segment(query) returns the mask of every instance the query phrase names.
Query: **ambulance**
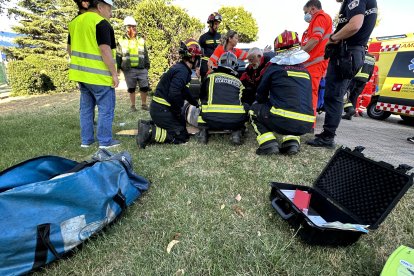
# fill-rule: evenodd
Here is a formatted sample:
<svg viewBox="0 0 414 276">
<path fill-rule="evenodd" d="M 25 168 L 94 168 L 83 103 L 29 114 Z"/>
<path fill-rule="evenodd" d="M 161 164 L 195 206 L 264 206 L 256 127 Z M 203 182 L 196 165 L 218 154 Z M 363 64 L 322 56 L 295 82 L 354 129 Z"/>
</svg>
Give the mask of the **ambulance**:
<svg viewBox="0 0 414 276">
<path fill-rule="evenodd" d="M 409 123 L 414 123 L 414 37 L 413 33 L 399 35 L 372 38 L 369 44 L 368 51 L 376 57 L 376 64 L 379 68 L 378 73 L 379 76 L 377 92 L 372 97 L 367 109 L 368 116 L 374 119 L 383 120 L 387 118 L 392 114 L 400 115 L 403 120 Z"/>
</svg>

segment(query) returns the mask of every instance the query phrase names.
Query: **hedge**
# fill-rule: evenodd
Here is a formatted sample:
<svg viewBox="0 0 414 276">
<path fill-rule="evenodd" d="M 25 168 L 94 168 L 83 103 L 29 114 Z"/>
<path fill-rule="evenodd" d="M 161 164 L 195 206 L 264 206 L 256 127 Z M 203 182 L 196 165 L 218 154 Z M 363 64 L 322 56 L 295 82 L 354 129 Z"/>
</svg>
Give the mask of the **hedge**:
<svg viewBox="0 0 414 276">
<path fill-rule="evenodd" d="M 64 92 L 71 92 L 76 90 L 77 86 L 75 82 L 69 81 L 68 76 L 68 69 L 69 71 L 68 63 L 65 59 L 56 57 L 46 57 L 42 55 L 31 55 L 23 60 L 9 61 L 7 70 L 8 78 L 11 88 L 11 95 L 15 96 L 41 94 L 50 94 Z"/>
</svg>

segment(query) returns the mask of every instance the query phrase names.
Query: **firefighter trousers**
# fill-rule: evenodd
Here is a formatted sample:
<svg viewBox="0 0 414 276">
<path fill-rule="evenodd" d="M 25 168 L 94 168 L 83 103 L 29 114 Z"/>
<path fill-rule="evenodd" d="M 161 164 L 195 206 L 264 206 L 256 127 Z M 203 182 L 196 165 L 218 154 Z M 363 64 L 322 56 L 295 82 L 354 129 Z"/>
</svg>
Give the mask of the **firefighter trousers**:
<svg viewBox="0 0 414 276">
<path fill-rule="evenodd" d="M 366 82 L 364 82 L 356 80 L 352 80 L 349 85 L 348 90 L 348 98 L 347 102 L 344 106 L 344 108 L 347 108 L 353 106 L 355 109 L 356 107 L 357 99 L 364 89 L 366 85 Z"/>
<path fill-rule="evenodd" d="M 185 118 L 179 114 L 177 115 L 172 112 L 169 107 L 158 103 L 153 101 L 150 108 L 150 114 L 154 125 L 152 125 L 152 134 L 151 141 L 159 143 L 168 143 L 179 144 L 187 142 L 189 139 L 189 135 L 187 131 L 186 126 Z"/>
<path fill-rule="evenodd" d="M 271 143 L 277 143 L 277 139 L 273 132 L 283 135 L 280 142 L 283 143 L 294 140 L 300 144 L 300 136 L 296 135 L 281 127 L 275 124 L 272 119 L 273 116 L 270 111 L 271 106 L 267 104 L 260 104 L 256 103 L 251 106 L 249 113 L 250 117 L 250 121 L 253 127 L 257 137 L 257 141 L 260 146 L 264 146 Z"/>
</svg>

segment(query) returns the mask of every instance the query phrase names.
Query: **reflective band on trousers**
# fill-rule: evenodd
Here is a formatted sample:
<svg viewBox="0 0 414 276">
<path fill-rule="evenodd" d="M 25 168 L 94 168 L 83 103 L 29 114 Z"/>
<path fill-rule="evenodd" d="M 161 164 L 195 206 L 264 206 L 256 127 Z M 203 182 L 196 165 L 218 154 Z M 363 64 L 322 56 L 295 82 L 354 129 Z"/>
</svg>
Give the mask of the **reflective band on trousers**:
<svg viewBox="0 0 414 276">
<path fill-rule="evenodd" d="M 237 105 L 224 105 L 213 104 L 209 105 L 203 105 L 202 108 L 202 112 L 205 113 L 234 113 L 241 114 L 246 113 L 246 112 L 243 106 Z"/>
<path fill-rule="evenodd" d="M 197 123 L 206 123 L 203 119 L 201 115 L 199 115 L 197 119 Z"/>
<path fill-rule="evenodd" d="M 170 106 L 172 105 L 165 100 L 165 99 L 158 97 L 154 96 L 153 99 L 154 101 L 160 104 L 168 106 Z"/>
<path fill-rule="evenodd" d="M 344 106 L 344 108 L 352 107 L 353 105 L 350 101 L 348 104 L 347 102 Z"/>
<path fill-rule="evenodd" d="M 272 132 L 267 132 L 261 135 L 257 136 L 257 139 L 256 137 L 258 144 L 259 142 L 259 146 L 268 141 L 275 140 L 276 140 L 276 138 Z"/>
<path fill-rule="evenodd" d="M 161 143 L 165 142 L 167 135 L 167 131 L 164 129 L 157 127 L 156 128 L 155 137 L 155 141 Z"/>
<path fill-rule="evenodd" d="M 369 76 L 369 74 L 360 72 L 359 72 L 354 76 L 356 77 L 363 78 L 368 80 Z"/>
<path fill-rule="evenodd" d="M 209 57 L 203 57 L 200 59 L 208 61 L 209 59 Z"/>
<path fill-rule="evenodd" d="M 300 144 L 300 138 L 299 136 L 289 135 L 285 135 L 287 136 L 283 136 L 282 139 L 282 143 L 286 142 L 287 141 L 295 140 L 296 141 Z"/>
<path fill-rule="evenodd" d="M 313 123 L 315 120 L 315 116 L 299 113 L 285 110 L 273 107 L 272 107 L 270 111 L 272 114 L 296 120 L 298 120 Z"/>
</svg>

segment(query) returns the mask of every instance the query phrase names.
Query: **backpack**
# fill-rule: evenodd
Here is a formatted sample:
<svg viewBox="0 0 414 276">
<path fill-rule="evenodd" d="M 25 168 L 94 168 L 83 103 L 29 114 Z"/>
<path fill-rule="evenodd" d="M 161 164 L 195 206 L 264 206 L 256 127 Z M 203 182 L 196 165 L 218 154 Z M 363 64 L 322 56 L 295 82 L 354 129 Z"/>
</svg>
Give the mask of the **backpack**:
<svg viewBox="0 0 414 276">
<path fill-rule="evenodd" d="M 0 208 L 1 212 L 0 225 L 0 275 L 17 275 L 33 271 L 55 260 L 60 258 L 112 222 L 145 191 L 149 188 L 149 181 L 133 172 L 130 154 L 126 152 L 120 153 L 115 155 L 105 150 L 99 150 L 91 160 L 79 163 L 62 157 L 54 156 L 42 156 L 28 160 L 0 172 Z"/>
</svg>

